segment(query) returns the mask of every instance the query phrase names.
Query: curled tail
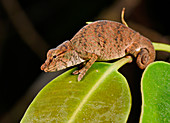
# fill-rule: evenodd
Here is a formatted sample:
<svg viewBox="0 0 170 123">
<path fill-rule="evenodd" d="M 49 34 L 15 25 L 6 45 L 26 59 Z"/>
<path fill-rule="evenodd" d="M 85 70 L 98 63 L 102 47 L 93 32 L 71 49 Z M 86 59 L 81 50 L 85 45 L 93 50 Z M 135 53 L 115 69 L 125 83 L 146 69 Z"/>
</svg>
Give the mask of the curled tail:
<svg viewBox="0 0 170 123">
<path fill-rule="evenodd" d="M 152 63 L 155 59 L 155 50 L 150 40 L 146 39 L 142 40 L 141 39 L 142 44 L 141 42 L 142 46 L 139 53 L 138 52 L 136 62 L 139 68 L 142 69 L 146 68 L 148 64 Z"/>
<path fill-rule="evenodd" d="M 142 69 L 146 68 L 146 66 L 155 60 L 155 50 L 150 40 L 140 35 L 137 35 L 141 37 L 137 39 L 140 39 L 133 42 L 135 43 L 131 43 L 133 44 L 127 48 L 126 51 L 127 54 L 131 54 L 135 56 L 133 57 L 137 57 L 136 62 L 139 68 Z"/>
<path fill-rule="evenodd" d="M 138 53 L 137 57 L 136 62 L 139 68 L 142 69 L 146 68 L 147 65 L 151 63 L 155 60 L 155 55 L 154 54 L 156 53 L 152 52 L 151 52 L 144 48 L 143 47 L 139 53 Z"/>
</svg>

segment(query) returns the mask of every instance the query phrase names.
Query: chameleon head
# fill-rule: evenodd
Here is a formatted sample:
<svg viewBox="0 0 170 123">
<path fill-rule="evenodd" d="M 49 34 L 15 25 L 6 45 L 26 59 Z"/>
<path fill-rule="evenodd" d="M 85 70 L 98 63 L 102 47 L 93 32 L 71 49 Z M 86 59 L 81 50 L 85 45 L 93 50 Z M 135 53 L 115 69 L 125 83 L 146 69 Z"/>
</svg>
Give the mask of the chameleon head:
<svg viewBox="0 0 170 123">
<path fill-rule="evenodd" d="M 45 62 L 41 67 L 41 70 L 44 70 L 46 72 L 52 72 L 64 69 L 68 67 L 76 65 L 82 63 L 80 62 L 84 62 L 84 60 L 80 58 L 78 54 L 72 47 L 70 41 L 66 41 L 62 43 L 62 44 L 55 48 L 48 51 L 47 56 L 47 58 Z"/>
</svg>

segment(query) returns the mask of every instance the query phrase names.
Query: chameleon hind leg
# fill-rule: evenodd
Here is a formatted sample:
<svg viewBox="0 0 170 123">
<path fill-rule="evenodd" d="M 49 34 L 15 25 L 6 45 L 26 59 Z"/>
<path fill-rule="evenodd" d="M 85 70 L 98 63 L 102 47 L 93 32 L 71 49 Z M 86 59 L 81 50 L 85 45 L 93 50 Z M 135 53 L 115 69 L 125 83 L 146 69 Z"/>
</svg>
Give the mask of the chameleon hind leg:
<svg viewBox="0 0 170 123">
<path fill-rule="evenodd" d="M 124 15 L 125 9 L 124 7 L 122 10 L 121 16 L 121 20 L 124 25 L 128 27 L 128 25 L 124 19 Z"/>
<path fill-rule="evenodd" d="M 89 54 L 91 53 L 88 54 L 90 59 L 85 65 L 82 69 L 74 71 L 73 74 L 79 74 L 78 77 L 78 81 L 80 81 L 86 73 L 88 70 L 92 65 L 93 63 L 94 65 L 94 63 L 97 59 L 98 58 L 96 54 Z"/>
<path fill-rule="evenodd" d="M 140 69 L 144 69 L 148 64 L 152 62 L 152 61 L 149 60 L 150 58 L 148 50 L 145 48 L 140 48 L 139 44 L 136 42 L 133 43 L 133 44 L 126 49 L 126 53 L 128 54 L 132 54 L 133 56 L 137 58 L 136 61 L 137 64 Z"/>
<path fill-rule="evenodd" d="M 140 51 L 140 44 L 139 46 L 138 42 L 134 42 L 125 50 L 126 54 L 131 54 L 135 57 L 137 57 L 137 56 Z"/>
</svg>

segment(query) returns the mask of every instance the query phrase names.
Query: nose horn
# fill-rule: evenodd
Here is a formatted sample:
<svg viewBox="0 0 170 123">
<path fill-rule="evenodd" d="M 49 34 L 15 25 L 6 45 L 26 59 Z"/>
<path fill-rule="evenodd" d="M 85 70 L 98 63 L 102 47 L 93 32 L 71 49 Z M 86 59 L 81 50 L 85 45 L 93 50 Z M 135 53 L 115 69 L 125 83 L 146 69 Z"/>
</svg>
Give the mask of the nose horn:
<svg viewBox="0 0 170 123">
<path fill-rule="evenodd" d="M 49 66 L 52 60 L 51 59 L 47 59 L 43 65 L 41 66 L 41 70 L 47 71 L 45 69 L 47 66 L 48 68 L 48 64 Z"/>
<path fill-rule="evenodd" d="M 46 65 L 44 64 L 46 63 L 42 64 L 41 68 L 42 72 L 44 70 Z"/>
</svg>

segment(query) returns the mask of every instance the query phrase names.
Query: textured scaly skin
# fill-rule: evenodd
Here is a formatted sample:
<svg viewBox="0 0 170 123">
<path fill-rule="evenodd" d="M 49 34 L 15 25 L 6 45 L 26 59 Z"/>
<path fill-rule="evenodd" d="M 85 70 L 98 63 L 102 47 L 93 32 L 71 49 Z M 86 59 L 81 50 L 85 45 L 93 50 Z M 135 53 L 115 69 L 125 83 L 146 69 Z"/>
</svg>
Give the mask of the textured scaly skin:
<svg viewBox="0 0 170 123">
<path fill-rule="evenodd" d="M 79 30 L 75 36 L 69 41 L 64 42 L 64 43 L 54 49 L 52 49 L 48 52 L 46 61 L 41 67 L 41 69 L 47 72 L 50 72 L 63 69 L 72 66 L 79 64 L 85 61 L 88 61 L 82 69 L 74 71 L 73 74 L 79 74 L 78 79 L 79 82 L 83 77 L 87 71 L 95 61 L 106 61 L 115 59 L 120 58 L 128 54 L 132 54 L 134 57 L 138 57 L 136 61 L 139 68 L 144 69 L 147 65 L 155 60 L 155 51 L 153 46 L 150 40 L 147 38 L 141 35 L 137 32 L 126 26 L 120 23 L 112 21 L 104 20 L 99 20 L 101 21 L 96 21 L 83 27 L 83 28 Z"/>
</svg>

